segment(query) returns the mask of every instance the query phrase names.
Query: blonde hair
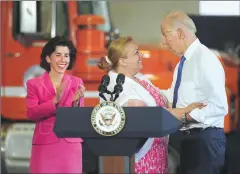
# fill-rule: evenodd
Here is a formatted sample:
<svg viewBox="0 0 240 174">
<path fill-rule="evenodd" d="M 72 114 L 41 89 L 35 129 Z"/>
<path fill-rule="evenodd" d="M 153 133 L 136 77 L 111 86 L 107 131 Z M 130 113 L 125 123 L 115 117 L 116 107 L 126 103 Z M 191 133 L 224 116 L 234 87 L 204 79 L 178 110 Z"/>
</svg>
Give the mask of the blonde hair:
<svg viewBox="0 0 240 174">
<path fill-rule="evenodd" d="M 195 34 L 197 31 L 196 27 L 193 21 L 185 12 L 181 11 L 175 11 L 168 13 L 165 17 L 165 19 L 170 20 L 172 24 L 173 27 L 177 25 L 183 25 L 185 27 L 190 31 Z"/>
<path fill-rule="evenodd" d="M 121 58 L 125 58 L 126 56 L 126 54 L 125 49 L 128 44 L 133 41 L 132 37 L 128 36 L 124 37 L 121 37 L 117 39 L 112 41 L 109 46 L 108 49 L 108 56 L 104 57 L 102 57 L 98 63 L 98 67 L 101 69 L 106 70 L 115 69 L 118 65 L 119 59 Z"/>
</svg>

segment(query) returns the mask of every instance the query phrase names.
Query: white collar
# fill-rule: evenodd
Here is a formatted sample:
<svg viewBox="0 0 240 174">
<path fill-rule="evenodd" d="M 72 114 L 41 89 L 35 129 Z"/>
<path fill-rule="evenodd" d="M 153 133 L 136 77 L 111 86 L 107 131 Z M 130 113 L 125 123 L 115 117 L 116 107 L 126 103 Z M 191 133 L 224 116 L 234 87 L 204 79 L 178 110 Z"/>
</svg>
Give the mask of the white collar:
<svg viewBox="0 0 240 174">
<path fill-rule="evenodd" d="M 112 70 L 108 72 L 108 74 L 110 78 L 110 80 L 114 80 L 115 83 L 116 81 L 116 79 L 118 75 L 119 74 Z M 148 81 L 145 76 L 141 73 L 137 73 L 135 76 L 136 77 L 143 80 L 147 80 Z M 132 82 L 136 83 L 133 79 L 126 76 L 125 77 L 125 81 L 129 82 L 133 83 Z"/>
<path fill-rule="evenodd" d="M 154 99 L 145 88 L 132 79 L 126 76 L 125 77 L 125 83 L 123 84 L 123 88 L 127 89 L 127 90 L 131 88 L 131 89 L 135 91 L 140 98 L 149 106 L 156 106 L 156 103 Z M 115 85 L 116 83 L 116 79 L 118 75 L 119 74 L 113 71 L 109 71 L 108 76 L 109 74 L 110 80 L 111 85 Z M 149 81 L 143 74 L 139 73 L 134 76 L 140 78 L 138 79 Z"/>
<path fill-rule="evenodd" d="M 201 43 L 198 38 L 188 47 L 188 48 L 184 54 L 184 57 L 188 60 L 189 60 L 197 49 L 198 49 L 199 45 L 201 45 Z"/>
</svg>

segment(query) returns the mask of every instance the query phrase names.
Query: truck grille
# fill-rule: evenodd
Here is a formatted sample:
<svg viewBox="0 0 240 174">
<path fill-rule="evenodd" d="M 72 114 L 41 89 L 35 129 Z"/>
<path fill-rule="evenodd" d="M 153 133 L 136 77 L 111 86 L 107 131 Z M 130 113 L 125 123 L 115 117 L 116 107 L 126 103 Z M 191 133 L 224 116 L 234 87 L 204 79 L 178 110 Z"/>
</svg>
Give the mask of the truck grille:
<svg viewBox="0 0 240 174">
<path fill-rule="evenodd" d="M 33 134 L 34 124 L 20 124 L 16 126 L 12 126 L 12 128 L 7 131 L 7 133 L 5 141 L 5 156 L 6 160 L 26 160 L 30 159 L 31 150 L 32 142 L 32 138 Z"/>
</svg>

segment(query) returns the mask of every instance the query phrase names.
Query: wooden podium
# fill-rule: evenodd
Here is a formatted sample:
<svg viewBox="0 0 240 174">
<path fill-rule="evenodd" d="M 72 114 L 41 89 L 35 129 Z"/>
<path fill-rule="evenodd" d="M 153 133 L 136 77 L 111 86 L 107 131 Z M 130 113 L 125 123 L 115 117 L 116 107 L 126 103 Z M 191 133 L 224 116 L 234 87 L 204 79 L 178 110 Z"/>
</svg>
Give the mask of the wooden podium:
<svg viewBox="0 0 240 174">
<path fill-rule="evenodd" d="M 88 107 L 78 107 L 74 108 L 70 107 L 57 108 L 56 120 L 54 128 L 54 131 L 57 136 L 61 138 L 74 138 L 81 137 L 86 145 L 99 157 L 99 173 L 134 173 L 134 155 L 142 139 L 145 139 L 151 137 L 162 137 L 170 134 L 176 131 L 181 127 L 181 123 L 173 116 L 168 111 L 163 108 L 157 107 L 129 107 L 123 108 L 126 116 L 125 125 L 121 132 L 114 136 L 108 136 L 108 137 L 98 134 L 94 129 L 91 122 L 91 115 L 94 108 Z"/>
</svg>

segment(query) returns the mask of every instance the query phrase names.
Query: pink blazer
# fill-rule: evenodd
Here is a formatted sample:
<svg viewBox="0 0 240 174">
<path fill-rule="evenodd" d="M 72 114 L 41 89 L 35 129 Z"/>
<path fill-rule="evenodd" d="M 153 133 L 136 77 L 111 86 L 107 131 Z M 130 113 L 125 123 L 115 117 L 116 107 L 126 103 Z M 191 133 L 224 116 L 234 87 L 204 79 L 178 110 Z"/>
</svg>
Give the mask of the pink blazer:
<svg viewBox="0 0 240 174">
<path fill-rule="evenodd" d="M 53 131 L 53 129 L 56 117 L 56 108 L 53 102 L 53 99 L 55 95 L 55 91 L 47 71 L 44 74 L 40 76 L 27 81 L 27 94 L 26 98 L 27 110 L 27 117 L 31 120 L 36 121 L 36 126 L 34 132 L 32 143 L 35 144 L 48 144 L 53 143 L 59 141 L 59 139 Z M 65 89 L 64 89 L 62 97 L 58 107 L 71 107 L 74 94 L 80 84 L 83 84 L 83 82 L 80 78 L 65 74 L 63 79 L 66 83 Z M 81 142 L 84 141 L 80 138 L 64 138 L 69 142 Z M 80 100 L 80 106 L 84 106 L 84 99 L 83 96 Z"/>
</svg>

